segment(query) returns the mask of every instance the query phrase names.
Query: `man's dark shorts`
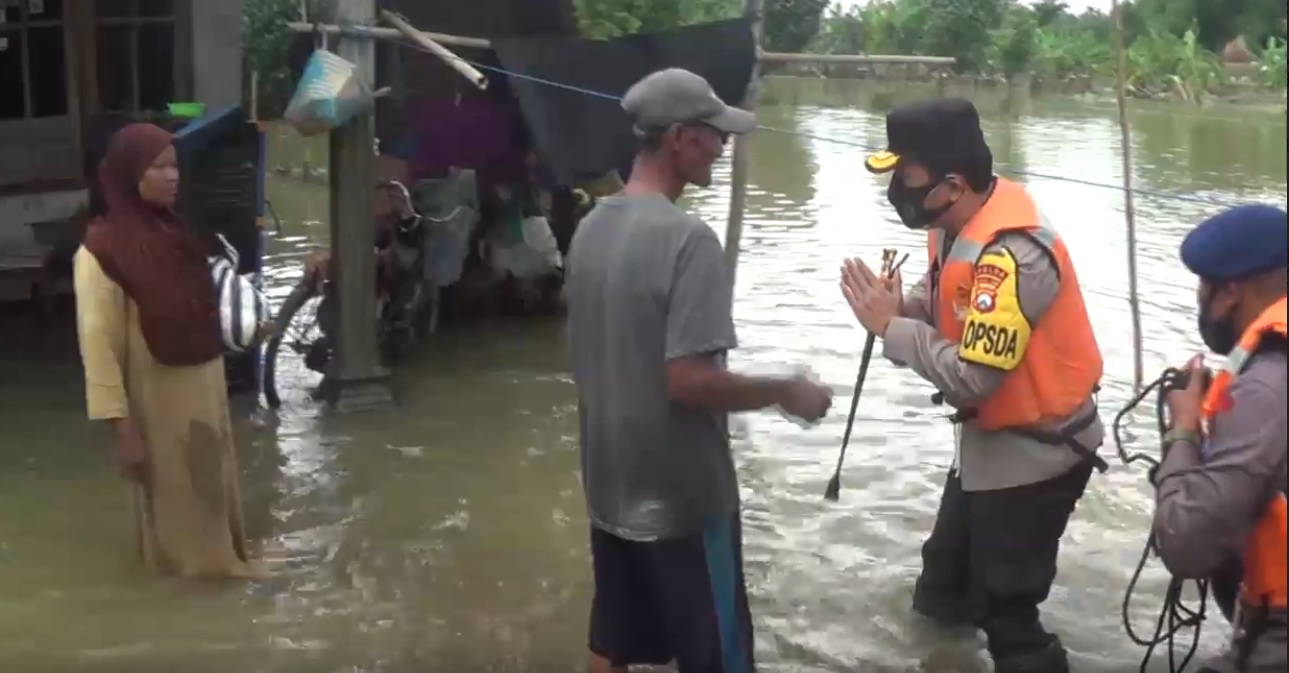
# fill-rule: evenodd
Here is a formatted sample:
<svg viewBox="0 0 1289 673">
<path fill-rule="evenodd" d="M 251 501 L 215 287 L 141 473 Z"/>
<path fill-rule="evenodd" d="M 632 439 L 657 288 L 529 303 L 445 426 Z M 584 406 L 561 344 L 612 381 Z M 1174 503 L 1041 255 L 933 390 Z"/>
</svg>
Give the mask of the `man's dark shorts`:
<svg viewBox="0 0 1289 673">
<path fill-rule="evenodd" d="M 708 528 L 699 535 L 651 542 L 629 541 L 592 527 L 591 542 L 595 587 L 590 622 L 590 650 L 616 667 L 645 664 L 662 665 L 674 660 L 680 673 L 754 673 L 752 628 L 742 567 L 742 541 L 738 513 Z"/>
</svg>

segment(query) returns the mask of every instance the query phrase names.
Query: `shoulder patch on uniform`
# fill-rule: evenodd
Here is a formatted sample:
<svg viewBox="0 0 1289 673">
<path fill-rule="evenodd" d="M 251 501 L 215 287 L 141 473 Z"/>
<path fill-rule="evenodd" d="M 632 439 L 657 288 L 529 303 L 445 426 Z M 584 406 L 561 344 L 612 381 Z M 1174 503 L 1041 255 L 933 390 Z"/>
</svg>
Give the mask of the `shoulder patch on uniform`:
<svg viewBox="0 0 1289 673">
<path fill-rule="evenodd" d="M 972 297 L 971 309 L 982 314 L 990 313 L 995 310 L 999 291 L 1015 271 L 1016 265 L 1010 252 L 1004 249 L 1000 252 L 990 252 L 981 256 L 975 268 L 971 293 Z"/>
<path fill-rule="evenodd" d="M 961 360 L 1009 371 L 1015 369 L 1021 362 L 1032 331 L 1031 327 L 1021 311 L 1018 292 L 1017 263 L 1011 251 L 1004 247 L 984 252 L 976 263 L 969 305 L 958 353 Z"/>
</svg>

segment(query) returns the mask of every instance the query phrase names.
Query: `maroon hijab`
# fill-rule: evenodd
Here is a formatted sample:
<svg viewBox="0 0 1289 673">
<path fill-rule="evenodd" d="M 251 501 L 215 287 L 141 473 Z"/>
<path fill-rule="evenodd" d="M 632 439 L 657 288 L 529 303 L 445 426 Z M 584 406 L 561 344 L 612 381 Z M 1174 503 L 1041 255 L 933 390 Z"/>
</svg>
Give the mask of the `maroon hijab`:
<svg viewBox="0 0 1289 673">
<path fill-rule="evenodd" d="M 149 167 L 173 142 L 173 135 L 152 124 L 132 124 L 117 131 L 97 172 L 106 214 L 93 220 L 87 228 L 83 246 L 96 257 L 107 276 L 117 283 L 138 307 L 141 330 L 151 355 L 162 365 L 179 367 L 203 364 L 221 356 L 223 349 L 219 334 L 217 305 L 203 240 L 183 222 L 173 210 L 145 202 L 139 194 L 139 184 Z"/>
</svg>

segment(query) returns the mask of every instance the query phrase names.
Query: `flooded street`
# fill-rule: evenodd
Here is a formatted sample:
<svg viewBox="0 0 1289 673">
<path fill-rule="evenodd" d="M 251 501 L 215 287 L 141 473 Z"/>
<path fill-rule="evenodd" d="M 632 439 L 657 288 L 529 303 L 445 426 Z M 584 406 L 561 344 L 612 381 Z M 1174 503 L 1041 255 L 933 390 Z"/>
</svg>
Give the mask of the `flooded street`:
<svg viewBox="0 0 1289 673">
<path fill-rule="evenodd" d="M 276 415 L 237 401 L 248 526 L 287 552 L 271 581 L 242 590 L 156 580 L 133 564 L 128 496 L 109 463 L 106 436 L 83 421 L 84 400 L 70 325 L 53 338 L 5 342 L 0 371 L 0 671 L 19 673 L 409 673 L 425 671 L 570 672 L 583 670 L 590 588 L 586 522 L 576 467 L 576 411 L 558 322 L 503 322 L 446 331 L 395 373 L 396 409 L 358 416 L 324 417 L 302 387 L 292 388 Z M 848 83 L 763 109 L 760 123 L 794 134 L 762 131 L 754 137 L 748 221 L 738 273 L 736 315 L 742 347 L 730 361 L 744 371 L 800 363 L 814 368 L 837 391 L 832 413 L 819 427 L 803 429 L 767 412 L 740 417 L 735 448 L 743 485 L 747 569 L 762 672 L 986 672 L 973 644 L 952 643 L 909 616 L 911 590 L 952 450 L 952 429 L 918 377 L 878 359 L 869 372 L 838 504 L 821 499 L 837 455 L 863 337 L 837 291 L 838 266 L 846 254 L 877 261 L 884 246 L 912 252 L 905 274 L 910 283 L 925 269 L 922 237 L 901 227 L 885 198 L 885 181 L 864 171 L 863 150 L 833 140 L 876 147 L 884 141 L 883 113 Z M 1130 393 L 1132 361 L 1122 193 L 1052 178 L 1120 183 L 1119 137 L 1112 108 L 1068 101 L 1028 101 L 1020 119 L 1006 121 L 1003 102 L 980 102 L 999 171 L 1048 176 L 1023 178 L 1067 241 L 1076 262 L 1107 364 L 1101 412 L 1108 423 Z M 1094 480 L 1066 534 L 1057 586 L 1045 607 L 1047 624 L 1062 635 L 1079 673 L 1135 671 L 1142 652 L 1122 633 L 1119 604 L 1147 532 L 1151 496 L 1143 472 L 1117 466 Z M 1199 199 L 1284 201 L 1286 124 L 1282 113 L 1143 106 L 1133 117 L 1135 180 L 1140 189 Z M 1175 257 L 1182 235 L 1215 206 L 1143 195 L 1137 212 L 1147 379 L 1201 348 L 1194 329 L 1194 282 Z M 285 226 L 270 246 L 268 285 L 279 301 L 300 273 L 304 253 L 327 240 L 325 188 L 274 177 L 269 194 Z M 720 165 L 715 187 L 690 197 L 689 204 L 723 233 L 728 203 L 728 163 Z M 1135 622 L 1142 631 L 1152 625 L 1165 579 L 1157 564 L 1144 579 Z M 1143 410 L 1135 426 L 1139 449 L 1153 444 L 1153 419 Z M 1227 631 L 1215 610 L 1204 645 L 1219 644 Z"/>
</svg>

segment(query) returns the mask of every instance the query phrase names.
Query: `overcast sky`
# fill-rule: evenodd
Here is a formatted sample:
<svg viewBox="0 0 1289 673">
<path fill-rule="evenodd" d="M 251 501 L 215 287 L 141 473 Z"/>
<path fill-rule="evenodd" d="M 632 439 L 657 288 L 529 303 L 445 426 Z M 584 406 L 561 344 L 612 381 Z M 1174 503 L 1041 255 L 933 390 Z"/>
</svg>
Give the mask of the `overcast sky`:
<svg viewBox="0 0 1289 673">
<path fill-rule="evenodd" d="M 1066 0 L 1066 3 L 1072 13 L 1078 14 L 1089 8 L 1094 8 L 1108 13 L 1111 5 L 1111 0 Z M 862 5 L 867 4 L 868 0 L 835 0 L 844 6 Z"/>
</svg>

